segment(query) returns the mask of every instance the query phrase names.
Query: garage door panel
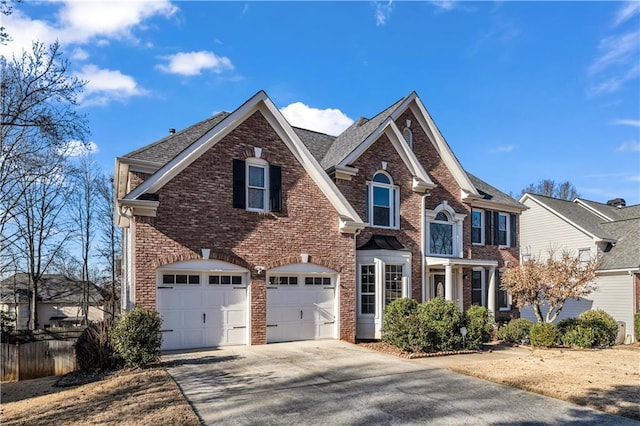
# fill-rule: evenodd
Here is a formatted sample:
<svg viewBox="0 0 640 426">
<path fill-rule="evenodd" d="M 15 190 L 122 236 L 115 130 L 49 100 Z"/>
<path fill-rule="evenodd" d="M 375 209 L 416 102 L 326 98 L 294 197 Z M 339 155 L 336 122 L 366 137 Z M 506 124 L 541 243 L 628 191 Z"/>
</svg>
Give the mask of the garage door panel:
<svg viewBox="0 0 640 426">
<path fill-rule="evenodd" d="M 235 308 L 230 308 L 232 309 L 226 308 L 224 312 L 226 316 L 226 324 L 233 326 L 246 326 L 246 314 L 244 310 Z"/>
<path fill-rule="evenodd" d="M 232 291 L 226 293 L 226 306 L 244 306 L 247 300 L 246 297 L 246 293 L 247 293 L 245 289 L 235 289 Z"/>
</svg>

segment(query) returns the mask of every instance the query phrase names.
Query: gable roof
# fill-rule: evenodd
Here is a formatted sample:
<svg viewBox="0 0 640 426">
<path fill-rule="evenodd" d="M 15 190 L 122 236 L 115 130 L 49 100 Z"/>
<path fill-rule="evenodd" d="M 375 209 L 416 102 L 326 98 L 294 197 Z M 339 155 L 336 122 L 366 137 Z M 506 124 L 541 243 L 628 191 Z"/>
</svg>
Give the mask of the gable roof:
<svg viewBox="0 0 640 426">
<path fill-rule="evenodd" d="M 610 249 L 602 255 L 599 270 L 615 270 L 629 268 L 640 268 L 640 217 L 607 223 L 602 225 L 606 232 L 615 237 L 616 241 Z"/>
<path fill-rule="evenodd" d="M 468 172 L 466 172 L 472 183 L 482 198 L 484 200 L 500 204 L 504 206 L 509 206 L 519 210 L 525 210 L 526 206 L 505 193 L 496 188 L 472 174 Z"/>
<path fill-rule="evenodd" d="M 169 135 L 153 143 L 124 155 L 123 158 L 134 159 L 157 163 L 161 166 L 165 164 L 209 131 L 227 117 L 230 113 L 226 112 L 221 112 L 211 117 L 205 119 L 178 132 Z"/>
<path fill-rule="evenodd" d="M 216 144 L 250 116 L 259 111 L 269 123 L 303 168 L 325 195 L 340 216 L 340 221 L 339 225 L 341 232 L 354 232 L 358 229 L 363 229 L 366 225 L 328 176 L 294 130 L 285 119 L 264 91 L 259 91 L 236 110 L 225 116 L 217 123 L 167 162 L 148 179 L 123 197 L 118 199 L 118 203 L 124 207 L 146 209 L 150 210 L 150 215 L 154 215 L 158 204 L 158 200 L 150 201 L 144 199 L 148 196 L 155 193 L 174 177 Z M 120 167 L 117 159 L 116 164 L 116 170 Z M 122 185 L 119 178 L 117 184 Z"/>
<path fill-rule="evenodd" d="M 307 147 L 316 160 L 320 163 L 337 137 L 310 130 L 294 127 L 293 129 L 301 140 Z"/>
<path fill-rule="evenodd" d="M 61 274 L 44 274 L 39 282 L 38 293 L 38 300 L 43 303 L 54 303 L 80 305 L 83 294 L 83 282 L 78 280 L 73 279 Z M 13 303 L 25 303 L 29 303 L 29 275 L 26 273 L 18 273 L 1 281 L 0 282 L 0 302 L 8 304 Z M 100 303 L 104 298 L 99 288 L 91 282 L 89 284 L 89 296 L 90 304 L 94 305 Z"/>
</svg>

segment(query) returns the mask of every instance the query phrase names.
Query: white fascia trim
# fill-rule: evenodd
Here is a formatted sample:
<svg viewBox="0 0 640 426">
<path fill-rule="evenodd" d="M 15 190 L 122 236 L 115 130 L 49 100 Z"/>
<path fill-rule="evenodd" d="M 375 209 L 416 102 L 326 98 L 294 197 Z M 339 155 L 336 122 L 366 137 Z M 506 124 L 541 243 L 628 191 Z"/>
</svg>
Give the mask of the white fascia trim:
<svg viewBox="0 0 640 426">
<path fill-rule="evenodd" d="M 521 208 L 514 206 L 491 201 L 487 200 L 480 200 L 474 199 L 467 203 L 473 207 L 476 207 L 484 209 L 497 210 L 505 212 L 514 213 L 518 214 L 528 209 L 529 207 Z M 467 202 L 464 198 L 463 201 Z"/>
<path fill-rule="evenodd" d="M 335 177 L 338 179 L 351 181 L 353 176 L 356 176 L 360 169 L 356 168 L 347 166 L 336 165 L 333 169 Z"/>
<path fill-rule="evenodd" d="M 610 217 L 606 215 L 602 212 L 598 210 L 587 204 L 579 198 L 575 198 L 573 202 L 588 210 L 601 218 L 610 222 L 615 221 L 615 219 Z"/>
<path fill-rule="evenodd" d="M 339 228 L 340 232 L 345 233 L 356 233 L 362 230 L 368 226 L 367 224 L 360 221 L 354 221 L 347 217 L 343 217 L 341 216 L 339 220 Z"/>
<path fill-rule="evenodd" d="M 143 200 L 139 200 L 117 199 L 118 210 L 121 215 L 128 217 L 139 216 L 156 217 L 157 209 L 159 205 L 159 201 Z"/>
<path fill-rule="evenodd" d="M 397 118 L 404 109 L 403 107 L 406 103 L 418 120 L 418 121 L 431 140 L 449 170 L 458 184 L 466 194 L 479 196 L 477 190 L 470 180 L 449 146 L 432 119 L 426 108 L 422 103 L 414 91 L 390 117 Z"/>
<path fill-rule="evenodd" d="M 137 159 L 133 159 L 125 157 L 118 157 L 117 160 L 124 164 L 128 165 L 131 171 L 139 172 L 149 174 L 153 174 L 162 167 L 161 163 Z"/>
<path fill-rule="evenodd" d="M 446 258 L 426 256 L 425 258 L 427 266 L 458 266 L 481 267 L 498 267 L 498 261 L 492 260 L 473 259 L 459 258 Z"/>
<path fill-rule="evenodd" d="M 414 154 L 405 143 L 402 134 L 391 117 L 389 117 L 377 128 L 357 147 L 335 167 L 343 167 L 354 162 L 365 152 L 370 148 L 372 144 L 380 138 L 383 134 L 387 135 L 393 146 L 403 162 L 414 178 L 413 188 L 417 191 L 423 192 L 428 189 L 432 189 L 436 187 Z"/>
<path fill-rule="evenodd" d="M 340 216 L 348 218 L 345 222 L 361 223 L 363 228 L 366 226 L 353 208 L 339 191 L 335 185 L 321 167 L 264 91 L 260 91 L 223 120 L 217 125 L 162 167 L 146 181 L 123 198 L 132 200 L 147 192 L 155 193 L 177 175 L 254 113 L 260 111 L 306 171 L 323 192 Z M 340 222 L 341 230 L 343 221 L 341 218 Z"/>
<path fill-rule="evenodd" d="M 566 222 L 577 229 L 593 239 L 596 242 L 604 241 L 609 242 L 615 242 L 615 240 L 608 239 L 604 239 L 586 230 L 575 223 L 568 218 L 562 215 L 539 200 L 532 195 L 527 193 L 521 197 L 520 202 L 524 204 L 527 200 L 531 200 L 540 206 L 544 208 Z"/>
<path fill-rule="evenodd" d="M 635 273 L 640 273 L 640 266 L 638 267 L 634 267 L 617 269 L 603 270 L 598 270 L 596 271 L 596 275 L 606 275 L 610 274 L 614 275 L 618 275 L 622 273 L 626 273 L 630 275 L 634 274 Z"/>
</svg>

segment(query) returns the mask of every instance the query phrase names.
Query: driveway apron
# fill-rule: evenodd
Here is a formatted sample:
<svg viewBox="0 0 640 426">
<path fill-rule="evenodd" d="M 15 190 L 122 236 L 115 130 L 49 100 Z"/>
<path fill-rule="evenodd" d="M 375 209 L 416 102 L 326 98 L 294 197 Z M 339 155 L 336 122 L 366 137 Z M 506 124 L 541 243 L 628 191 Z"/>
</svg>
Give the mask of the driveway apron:
<svg viewBox="0 0 640 426">
<path fill-rule="evenodd" d="M 604 413 L 569 403 L 459 374 L 416 360 L 406 360 L 368 350 L 342 341 L 324 340 L 274 344 L 259 346 L 240 346 L 188 353 L 170 353 L 162 356 L 167 369 L 197 413 L 204 424 L 324 425 L 407 424 L 470 425 L 555 425 L 559 424 L 592 425 L 636 425 L 640 423 L 629 419 Z"/>
</svg>

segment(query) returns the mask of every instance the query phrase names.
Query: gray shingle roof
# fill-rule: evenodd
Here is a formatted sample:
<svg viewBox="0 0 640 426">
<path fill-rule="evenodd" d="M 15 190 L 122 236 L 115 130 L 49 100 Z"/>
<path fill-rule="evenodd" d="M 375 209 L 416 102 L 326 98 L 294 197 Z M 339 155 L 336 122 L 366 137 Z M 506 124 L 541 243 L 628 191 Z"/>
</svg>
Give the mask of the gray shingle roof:
<svg viewBox="0 0 640 426">
<path fill-rule="evenodd" d="M 160 140 L 124 155 L 123 157 L 153 162 L 164 165 L 214 127 L 231 113 L 226 112 L 221 112 L 215 115 L 168 136 Z"/>
<path fill-rule="evenodd" d="M 293 127 L 294 131 L 309 150 L 316 160 L 320 162 L 324 157 L 336 138 L 337 137 L 305 129 Z"/>
<path fill-rule="evenodd" d="M 637 218 L 612 222 L 601 225 L 608 233 L 616 238 L 616 242 L 609 252 L 603 254 L 601 258 L 600 270 L 624 269 L 629 268 L 636 268 L 640 267 L 640 217 Z"/>
<path fill-rule="evenodd" d="M 363 118 L 358 120 L 337 137 L 320 163 L 325 170 L 340 163 L 346 157 L 389 117 L 394 110 L 407 98 L 406 97 L 401 99 L 371 119 L 368 120 Z"/>
<path fill-rule="evenodd" d="M 607 239 L 615 239 L 602 225 L 605 221 L 585 208 L 576 203 L 551 197 L 544 196 L 537 194 L 528 193 L 531 197 L 538 200 L 550 208 L 566 218 L 586 231 L 600 238 Z"/>
<path fill-rule="evenodd" d="M 465 171 L 471 182 L 485 200 L 488 200 L 505 205 L 516 207 L 522 209 L 526 209 L 526 206 L 513 198 L 470 173 Z"/>
<path fill-rule="evenodd" d="M 593 209 L 614 220 L 620 220 L 636 218 L 640 217 L 640 204 L 631 206 L 622 207 L 618 207 L 581 198 L 578 198 L 581 202 L 587 205 Z"/>
<path fill-rule="evenodd" d="M 40 281 L 38 291 L 39 301 L 44 302 L 54 303 L 75 304 L 80 305 L 83 293 L 83 283 L 60 274 L 45 274 Z M 18 303 L 28 303 L 29 278 L 27 273 L 19 273 L 0 281 L 0 301 L 3 303 L 15 303 L 14 294 L 17 294 L 17 299 Z M 96 284 L 90 283 L 89 289 L 90 301 L 92 305 L 99 302 L 104 298 Z"/>
</svg>

